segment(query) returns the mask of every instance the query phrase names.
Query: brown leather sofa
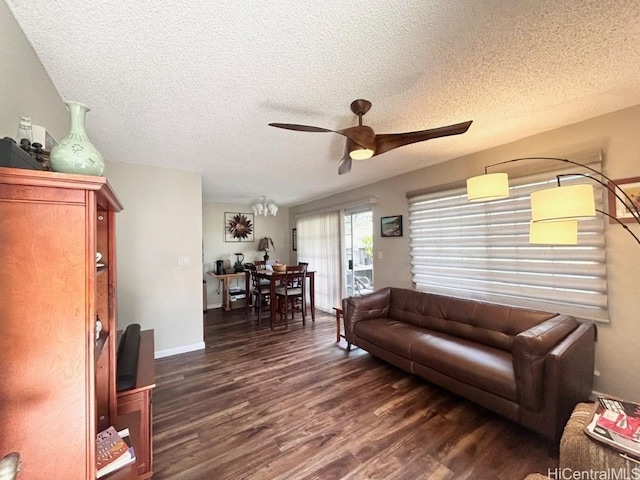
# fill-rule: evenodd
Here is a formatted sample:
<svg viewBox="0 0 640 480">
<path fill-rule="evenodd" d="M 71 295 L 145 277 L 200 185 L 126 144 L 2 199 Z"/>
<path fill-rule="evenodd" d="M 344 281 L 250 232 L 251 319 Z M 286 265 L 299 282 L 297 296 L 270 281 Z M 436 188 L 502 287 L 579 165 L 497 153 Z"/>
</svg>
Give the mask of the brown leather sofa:
<svg viewBox="0 0 640 480">
<path fill-rule="evenodd" d="M 545 436 L 551 449 L 556 451 L 563 429 L 576 403 L 587 400 L 592 390 L 596 330 L 592 322 L 569 316 L 460 299 L 399 288 L 385 288 L 367 295 L 343 299 L 343 311 L 348 349 L 353 344 L 402 369 L 432 382 Z"/>
</svg>

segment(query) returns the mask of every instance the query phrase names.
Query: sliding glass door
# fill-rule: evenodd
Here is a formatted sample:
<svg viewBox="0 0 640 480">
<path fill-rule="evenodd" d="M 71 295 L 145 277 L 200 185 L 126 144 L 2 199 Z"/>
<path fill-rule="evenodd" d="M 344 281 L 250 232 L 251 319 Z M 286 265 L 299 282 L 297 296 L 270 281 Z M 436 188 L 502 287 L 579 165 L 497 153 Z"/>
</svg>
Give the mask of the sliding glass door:
<svg viewBox="0 0 640 480">
<path fill-rule="evenodd" d="M 362 209 L 345 211 L 344 220 L 344 258 L 345 272 L 344 283 L 347 296 L 359 296 L 374 291 L 373 260 L 373 225 L 371 208 Z"/>
</svg>

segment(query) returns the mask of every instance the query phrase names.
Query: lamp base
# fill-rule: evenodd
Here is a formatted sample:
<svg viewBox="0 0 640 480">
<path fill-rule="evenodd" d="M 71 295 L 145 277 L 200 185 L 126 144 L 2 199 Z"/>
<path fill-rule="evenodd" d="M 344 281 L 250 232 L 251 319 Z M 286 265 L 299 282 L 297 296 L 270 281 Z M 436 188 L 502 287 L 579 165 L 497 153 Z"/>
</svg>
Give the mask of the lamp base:
<svg viewBox="0 0 640 480">
<path fill-rule="evenodd" d="M 266 264 L 267 260 L 268 262 L 269 257 L 267 253 L 265 252 L 264 256 L 263 257 L 263 258 Z"/>
</svg>

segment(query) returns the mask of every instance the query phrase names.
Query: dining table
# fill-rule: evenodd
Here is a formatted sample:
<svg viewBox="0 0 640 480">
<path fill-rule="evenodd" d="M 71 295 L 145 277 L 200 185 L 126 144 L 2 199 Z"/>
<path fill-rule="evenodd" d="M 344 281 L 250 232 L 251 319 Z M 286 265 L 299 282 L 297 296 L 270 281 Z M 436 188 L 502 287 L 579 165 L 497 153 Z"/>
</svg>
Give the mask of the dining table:
<svg viewBox="0 0 640 480">
<path fill-rule="evenodd" d="M 277 272 L 270 270 L 257 270 L 256 273 L 259 279 L 264 280 L 268 280 L 270 289 L 270 324 L 272 331 L 276 325 L 277 315 L 276 288 L 278 281 L 283 278 L 286 274 L 285 272 Z M 307 294 L 308 293 L 312 321 L 315 321 L 315 271 L 306 271 L 306 277 L 308 280 L 309 288 L 305 285 L 303 286 L 304 294 L 304 301 L 303 308 L 306 308 Z M 249 292 L 250 286 L 250 273 L 247 269 L 246 274 L 246 291 Z M 247 295 L 247 306 L 249 306 L 250 299 L 250 295 Z"/>
</svg>

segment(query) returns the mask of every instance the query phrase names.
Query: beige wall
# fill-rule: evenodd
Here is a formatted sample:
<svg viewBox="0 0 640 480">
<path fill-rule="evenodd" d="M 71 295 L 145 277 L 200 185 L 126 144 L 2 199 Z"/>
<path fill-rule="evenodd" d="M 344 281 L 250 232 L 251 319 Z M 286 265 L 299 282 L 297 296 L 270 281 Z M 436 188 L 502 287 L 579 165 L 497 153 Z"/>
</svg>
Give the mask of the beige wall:
<svg viewBox="0 0 640 480">
<path fill-rule="evenodd" d="M 410 263 L 406 222 L 407 218 L 406 192 L 439 185 L 464 181 L 468 177 L 482 173 L 485 165 L 517 157 L 541 155 L 562 156 L 601 148 L 604 155 L 605 174 L 614 179 L 640 176 L 640 105 L 632 108 L 609 114 L 437 165 L 290 209 L 290 218 L 293 225 L 295 215 L 327 206 L 350 202 L 369 196 L 378 196 L 379 202 L 374 207 L 374 266 L 376 287 L 393 286 L 411 287 Z M 640 282 L 640 245 L 618 225 L 609 225 L 607 231 L 607 247 L 610 323 L 597 325 L 599 333 L 596 349 L 596 368 L 600 373 L 595 385 L 597 390 L 640 402 L 640 357 L 637 352 L 640 341 L 639 295 L 636 289 Z M 401 238 L 380 238 L 378 225 L 381 216 L 403 214 L 406 234 Z M 633 224 L 634 233 L 640 234 L 638 226 Z M 378 257 L 378 252 L 382 252 L 382 261 Z M 377 161 L 385 161 L 382 155 Z"/>
<path fill-rule="evenodd" d="M 205 273 L 214 269 L 216 260 L 228 260 L 233 264 L 236 258 L 234 253 L 243 253 L 245 263 L 263 259 L 263 252 L 257 251 L 258 240 L 263 237 L 271 237 L 277 251 L 269 253 L 270 260 L 278 260 L 282 263 L 288 263 L 290 238 L 288 212 L 288 208 L 280 207 L 276 216 L 254 216 L 255 229 L 254 242 L 224 242 L 224 212 L 251 213 L 250 205 L 206 202 L 203 205 L 203 222 L 204 278 L 207 282 L 207 303 L 211 309 L 222 305 L 222 299 L 219 293 L 219 282 Z M 233 281 L 243 287 L 244 283 L 240 281 Z"/>
<path fill-rule="evenodd" d="M 164 356 L 204 348 L 202 302 L 202 208 L 201 177 L 199 173 L 114 162 L 107 162 L 107 177 L 125 208 L 116 216 L 118 272 L 118 321 L 121 328 L 131 323 L 139 323 L 143 329 L 154 329 L 156 356 Z M 178 265 L 181 257 L 187 259 L 188 265 Z"/>
<path fill-rule="evenodd" d="M 30 116 L 33 123 L 46 127 L 59 141 L 66 134 L 68 127 L 68 113 L 57 91 L 37 56 L 18 25 L 4 0 L 0 0 L 0 97 L 1 101 L 0 114 L 0 138 L 7 136 L 16 137 L 19 116 Z"/>
<path fill-rule="evenodd" d="M 140 323 L 143 328 L 155 328 L 155 350 L 160 356 L 204 347 L 202 323 L 202 222 L 201 179 L 198 173 L 123 164 L 107 161 L 107 176 L 124 205 L 124 211 L 117 216 L 118 253 L 118 319 L 121 327 L 131 323 Z M 44 126 L 59 140 L 67 134 L 69 124 L 68 113 L 55 87 L 4 1 L 0 0 L 0 96 L 2 103 L 0 110 L 0 137 L 16 135 L 19 115 L 30 116 L 35 124 Z M 187 256 L 190 260 L 190 267 L 177 267 L 178 256 Z"/>
</svg>

